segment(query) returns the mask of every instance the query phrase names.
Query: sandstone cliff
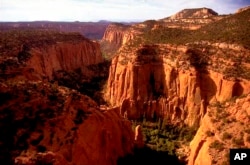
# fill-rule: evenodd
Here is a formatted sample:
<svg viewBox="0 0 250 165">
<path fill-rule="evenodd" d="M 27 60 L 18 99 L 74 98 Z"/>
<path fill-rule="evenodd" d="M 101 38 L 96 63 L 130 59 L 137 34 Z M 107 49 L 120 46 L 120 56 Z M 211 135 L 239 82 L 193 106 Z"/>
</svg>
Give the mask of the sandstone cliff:
<svg viewBox="0 0 250 165">
<path fill-rule="evenodd" d="M 86 67 L 103 62 L 103 58 L 101 52 L 99 44 L 91 41 L 78 34 L 67 34 L 54 32 L 38 31 L 33 31 L 29 32 L 23 31 L 18 32 L 9 32 L 3 33 L 3 37 L 6 38 L 13 33 L 16 35 L 16 39 L 15 36 L 5 43 L 1 43 L 2 55 L 0 60 L 1 72 L 3 75 L 3 77 L 24 77 L 27 79 L 31 79 L 40 80 L 44 79 L 51 80 L 55 72 L 61 70 L 68 71 L 81 70 L 81 72 L 87 76 L 92 73 Z M 16 45 L 10 45 L 14 43 Z"/>
<path fill-rule="evenodd" d="M 229 148 L 250 148 L 250 129 L 249 125 L 244 123 L 249 123 L 250 108 L 250 95 L 245 95 L 240 98 L 234 99 L 229 100 L 221 104 L 219 103 L 209 106 L 208 111 L 202 121 L 201 125 L 196 134 L 194 138 L 190 144 L 191 151 L 189 159 L 188 165 L 200 165 L 204 164 L 208 165 L 212 165 L 229 164 Z"/>
<path fill-rule="evenodd" d="M 125 111 L 129 119 L 138 119 L 145 115 L 149 120 L 153 116 L 168 118 L 173 123 L 179 122 L 191 125 L 199 125 L 199 122 L 206 113 L 208 104 L 217 101 L 221 102 L 231 98 L 237 96 L 250 92 L 250 85 L 249 80 L 242 79 L 230 79 L 216 69 L 218 66 L 212 66 L 213 61 L 217 61 L 221 55 L 219 46 L 213 46 L 218 54 L 208 61 L 202 50 L 190 48 L 187 46 L 161 45 L 149 45 L 143 46 L 131 52 L 122 52 L 112 60 L 106 92 L 106 98 L 111 105 L 120 106 L 120 112 L 123 116 Z M 218 64 L 222 68 L 229 64 L 225 62 Z M 250 53 L 246 49 L 246 54 Z"/>
<path fill-rule="evenodd" d="M 35 73 L 36 73 L 41 77 L 48 77 L 48 79 L 52 79 L 53 73 L 54 72 L 59 70 L 72 71 L 77 69 L 81 69 L 83 73 L 88 74 L 86 66 L 97 64 L 103 62 L 103 60 L 100 49 L 99 44 L 89 41 L 83 41 L 85 42 L 74 43 L 76 44 L 68 43 L 59 43 L 43 48 L 37 48 L 31 49 L 29 53 L 30 53 L 31 57 L 26 63 L 26 67 L 28 67 L 33 68 Z"/>
<path fill-rule="evenodd" d="M 113 23 L 108 26 L 100 43 L 101 45 L 102 51 L 107 58 L 109 58 L 113 57 L 114 53 L 117 51 L 124 45 L 136 37 L 136 32 L 134 28 L 130 25 L 126 25 L 117 23 Z"/>
<path fill-rule="evenodd" d="M 132 131 L 130 122 L 120 117 L 116 109 L 104 110 L 100 110 L 95 102 L 88 97 L 63 87 L 59 87 L 54 84 L 47 84 L 43 82 L 17 82 L 9 84 L 1 84 L 0 89 L 0 94 L 1 98 L 0 105 L 1 135 L 5 135 L 0 138 L 1 151 L 0 161 L 4 164 L 35 164 L 39 163 L 52 164 L 80 164 L 99 164 L 106 165 L 115 164 L 119 157 L 122 157 L 132 152 L 134 141 L 134 134 Z"/>
</svg>

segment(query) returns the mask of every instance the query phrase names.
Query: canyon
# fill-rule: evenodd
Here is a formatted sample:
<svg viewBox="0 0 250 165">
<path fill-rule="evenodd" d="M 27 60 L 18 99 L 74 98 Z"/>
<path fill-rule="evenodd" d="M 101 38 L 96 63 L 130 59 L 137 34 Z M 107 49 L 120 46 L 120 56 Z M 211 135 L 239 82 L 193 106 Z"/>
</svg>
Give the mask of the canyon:
<svg viewBox="0 0 250 165">
<path fill-rule="evenodd" d="M 249 143 L 248 126 L 242 128 L 240 134 L 234 131 L 226 131 L 230 128 L 225 125 L 230 124 L 233 130 L 239 127 L 241 124 L 249 122 L 249 113 L 247 109 L 248 99 L 250 91 L 249 62 L 249 44 L 242 40 L 241 32 L 248 36 L 246 28 L 250 22 L 244 22 L 240 29 L 236 24 L 227 25 L 228 22 L 235 21 L 240 21 L 243 16 L 249 18 L 249 8 L 240 10 L 234 16 L 218 16 L 213 10 L 203 9 L 184 10 L 162 21 L 146 21 L 142 23 L 123 28 L 123 36 L 120 30 L 110 33 L 111 29 L 104 36 L 103 40 L 116 43 L 121 46 L 117 49 L 117 53 L 113 56 L 109 72 L 109 76 L 105 92 L 105 98 L 111 107 L 119 107 L 121 115 L 133 121 L 141 121 L 142 126 L 144 121 L 154 122 L 164 120 L 164 124 L 176 125 L 182 127 L 198 128 L 198 130 L 190 144 L 190 153 L 187 153 L 187 161 L 189 165 L 208 164 L 227 164 L 229 161 L 229 149 L 235 147 L 248 147 Z M 230 32 L 239 35 L 238 42 L 236 36 L 228 37 L 217 30 L 224 26 L 224 31 L 229 31 L 231 25 L 243 31 Z M 186 28 L 189 23 L 199 24 L 196 28 Z M 206 33 L 215 36 L 219 36 L 222 38 L 210 38 Z M 159 142 L 153 143 L 151 139 L 148 145 L 152 147 L 152 143 L 158 146 Z M 234 118 L 236 112 L 243 116 Z M 186 31 L 186 29 L 193 30 L 192 34 Z M 220 158 L 216 158 L 218 152 L 220 152 Z M 127 33 L 134 37 L 127 38 Z M 173 28 L 184 29 L 174 31 Z M 220 122 L 223 116 L 227 118 Z M 227 41 L 222 39 L 224 37 L 229 39 Z M 221 126 L 217 130 L 218 122 Z M 184 27 L 179 25 L 186 23 Z M 241 108 L 242 103 L 246 106 Z M 236 99 L 242 97 L 246 99 Z M 172 22 L 175 26 L 171 26 Z"/>
<path fill-rule="evenodd" d="M 1 84 L 0 89 L 1 134 L 6 136 L 1 137 L 1 153 L 0 162 L 6 164 L 37 164 L 41 163 L 48 164 L 116 164 L 116 161 L 127 154 L 132 153 L 134 144 L 134 134 L 131 128 L 131 123 L 119 115 L 119 109 L 115 108 L 101 109 L 97 103 L 87 96 L 80 93 L 73 89 L 61 86 L 55 81 L 58 74 L 68 74 L 72 76 L 81 76 L 86 81 L 94 77 L 97 72 L 90 68 L 104 63 L 99 44 L 88 39 L 78 34 L 73 33 L 69 34 L 41 30 L 33 31 L 21 31 L 17 32 L 10 32 L 11 34 L 15 33 L 18 38 L 12 37 L 10 41 L 3 44 L 1 56 Z M 14 44 L 14 49 L 10 49 L 10 44 Z M 5 40 L 9 39 L 7 32 Z M 71 80 L 64 80 L 64 84 Z"/>
<path fill-rule="evenodd" d="M 152 163 L 161 164 L 172 160 L 176 164 L 198 165 L 203 164 L 229 164 L 229 148 L 250 147 L 250 128 L 246 123 L 250 122 L 250 66 L 249 23 L 250 11 L 247 7 L 231 15 L 219 15 L 211 9 L 205 8 L 185 9 L 171 16 L 158 20 L 149 20 L 141 23 L 131 24 L 112 23 L 108 25 L 100 41 L 92 41 L 77 33 L 66 33 L 45 29 L 17 29 L 6 31 L 1 31 L 2 40 L 0 44 L 0 134 L 7 135 L 0 138 L 0 161 L 6 164 L 100 164 L 105 165 L 111 164 Z"/>
</svg>

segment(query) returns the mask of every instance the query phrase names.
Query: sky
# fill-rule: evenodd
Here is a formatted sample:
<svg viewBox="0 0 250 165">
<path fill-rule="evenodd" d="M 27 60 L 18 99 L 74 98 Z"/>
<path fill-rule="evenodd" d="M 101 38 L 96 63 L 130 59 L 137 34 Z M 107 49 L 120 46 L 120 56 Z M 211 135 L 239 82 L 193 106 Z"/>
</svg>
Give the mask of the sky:
<svg viewBox="0 0 250 165">
<path fill-rule="evenodd" d="M 190 8 L 194 8 L 205 7 L 210 8 L 214 10 L 220 14 L 228 14 L 236 12 L 237 9 L 250 5 L 250 0 L 0 0 L 0 22 L 9 21 L 39 21 L 43 20 L 54 21 L 97 21 L 101 20 L 118 21 L 142 21 L 152 19 L 156 20 L 170 16 L 183 9 Z"/>
</svg>

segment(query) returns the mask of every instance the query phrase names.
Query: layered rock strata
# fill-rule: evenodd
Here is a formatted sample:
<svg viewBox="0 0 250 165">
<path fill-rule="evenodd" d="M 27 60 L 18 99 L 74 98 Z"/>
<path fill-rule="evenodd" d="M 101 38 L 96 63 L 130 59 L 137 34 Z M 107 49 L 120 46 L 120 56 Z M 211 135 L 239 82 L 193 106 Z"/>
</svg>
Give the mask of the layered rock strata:
<svg viewBox="0 0 250 165">
<path fill-rule="evenodd" d="M 227 79 L 223 74 L 214 70 L 210 65 L 211 61 L 200 63 L 203 59 L 193 58 L 192 52 L 187 46 L 155 45 L 146 45 L 129 54 L 121 53 L 112 60 L 106 92 L 106 98 L 110 103 L 111 105 L 120 106 L 120 112 L 123 116 L 125 113 L 129 119 L 139 119 L 143 117 L 149 118 L 162 117 L 167 118 L 172 122 L 181 122 L 190 125 L 199 124 L 201 118 L 206 114 L 207 106 L 210 103 L 218 101 L 221 102 L 236 96 L 250 92 L 250 85 L 249 81 L 244 79 L 236 80 Z M 197 60 L 199 61 L 197 65 Z"/>
</svg>

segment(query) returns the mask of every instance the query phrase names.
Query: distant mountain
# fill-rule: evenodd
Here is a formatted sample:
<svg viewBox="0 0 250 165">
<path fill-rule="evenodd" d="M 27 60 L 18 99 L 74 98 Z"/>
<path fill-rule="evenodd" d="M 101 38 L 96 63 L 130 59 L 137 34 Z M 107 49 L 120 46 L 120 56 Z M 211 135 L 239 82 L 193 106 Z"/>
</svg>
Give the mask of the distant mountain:
<svg viewBox="0 0 250 165">
<path fill-rule="evenodd" d="M 186 9 L 182 10 L 179 12 L 175 14 L 170 17 L 172 19 L 179 19 L 196 18 L 207 18 L 213 16 L 217 16 L 218 14 L 218 13 L 211 9 L 207 8 L 195 8 L 191 9 Z"/>
<path fill-rule="evenodd" d="M 39 28 L 46 29 L 50 29 L 57 30 L 63 32 L 78 32 L 90 39 L 101 39 L 107 27 L 110 23 L 109 21 L 91 22 L 77 22 L 79 21 L 73 22 L 61 22 L 41 21 L 36 21 L 34 22 L 1 22 L 0 25 L 0 31 L 4 31 L 12 29 L 27 29 L 25 28 L 32 29 L 36 28 L 35 29 Z"/>
</svg>

